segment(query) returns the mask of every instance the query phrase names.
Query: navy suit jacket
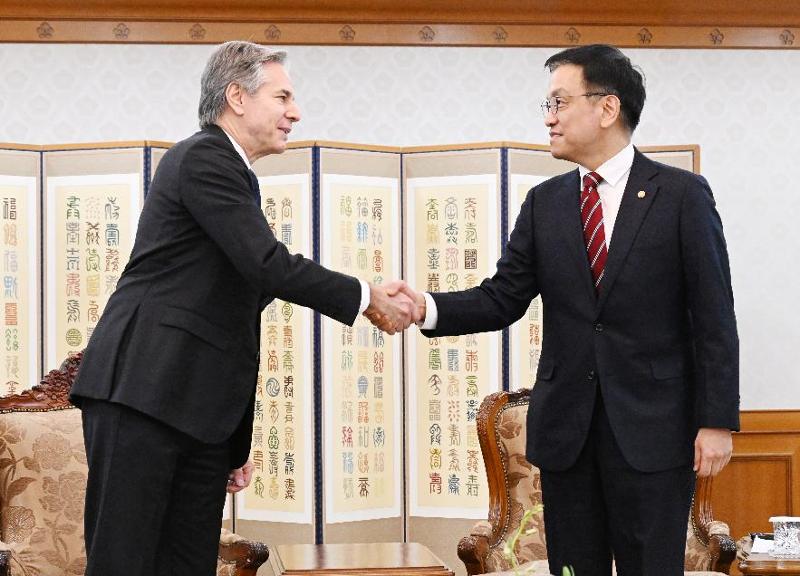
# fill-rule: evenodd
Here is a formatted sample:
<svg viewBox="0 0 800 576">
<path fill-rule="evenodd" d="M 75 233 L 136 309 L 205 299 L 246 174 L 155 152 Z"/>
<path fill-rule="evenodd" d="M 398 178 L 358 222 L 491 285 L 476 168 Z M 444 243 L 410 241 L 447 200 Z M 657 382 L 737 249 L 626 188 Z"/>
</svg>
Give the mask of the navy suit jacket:
<svg viewBox="0 0 800 576">
<path fill-rule="evenodd" d="M 577 170 L 552 178 L 529 191 L 495 275 L 477 287 L 463 292 L 432 294 L 439 312 L 437 329 L 424 333 L 429 336 L 463 334 L 501 329 L 518 320 L 538 293 L 543 301 L 543 340 L 541 357 L 527 417 L 527 458 L 543 469 L 564 470 L 575 462 L 590 428 L 596 394 L 600 389 L 610 424 L 624 456 L 634 468 L 647 472 L 692 464 L 694 439 L 699 426 L 738 429 L 738 341 L 726 245 L 712 193 L 703 177 L 650 160 L 637 150 L 615 224 L 599 296 L 595 294 L 583 239 L 579 210 L 580 182 Z"/>
<path fill-rule="evenodd" d="M 251 439 L 254 395 L 258 368 L 260 311 L 275 297 L 314 309 L 343 323 L 352 324 L 357 316 L 362 287 L 355 278 L 326 269 L 299 255 L 293 255 L 274 237 L 256 201 L 249 170 L 221 128 L 212 126 L 173 146 L 161 160 L 142 210 L 132 255 L 88 343 L 77 379 L 71 391 L 71 400 L 79 405 L 82 398 L 108 400 L 134 408 L 202 441 L 215 444 L 231 438 L 231 465 L 238 468 L 247 458 Z"/>
</svg>

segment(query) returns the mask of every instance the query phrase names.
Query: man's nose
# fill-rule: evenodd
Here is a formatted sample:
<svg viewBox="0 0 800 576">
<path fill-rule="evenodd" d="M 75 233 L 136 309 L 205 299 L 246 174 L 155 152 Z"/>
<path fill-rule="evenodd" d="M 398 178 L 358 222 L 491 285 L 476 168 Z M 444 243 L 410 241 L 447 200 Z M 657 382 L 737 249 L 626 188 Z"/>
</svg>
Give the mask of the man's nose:
<svg viewBox="0 0 800 576">
<path fill-rule="evenodd" d="M 286 116 L 293 122 L 297 122 L 301 119 L 301 115 L 299 107 L 294 101 L 291 106 L 287 109 Z"/>
</svg>

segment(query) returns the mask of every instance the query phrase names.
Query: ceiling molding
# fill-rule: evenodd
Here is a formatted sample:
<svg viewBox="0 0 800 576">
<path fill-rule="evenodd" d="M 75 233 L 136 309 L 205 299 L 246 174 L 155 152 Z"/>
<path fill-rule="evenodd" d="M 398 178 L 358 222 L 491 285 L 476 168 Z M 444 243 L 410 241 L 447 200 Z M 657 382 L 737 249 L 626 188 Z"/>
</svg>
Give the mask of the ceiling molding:
<svg viewBox="0 0 800 576">
<path fill-rule="evenodd" d="M 750 48 L 790 49 L 800 47 L 800 2 L 793 0 L 760 0 L 750 3 L 739 0 L 705 0 L 699 3 L 682 0 L 652 0 L 642 7 L 626 0 L 607 0 L 593 8 L 581 0 L 506 0 L 496 3 L 474 0 L 338 0 L 233 0 L 223 6 L 218 0 L 150 0 L 135 2 L 120 0 L 5 0 L 0 7 L 0 42 L 89 43 L 188 43 L 213 44 L 232 39 L 248 39 L 266 44 L 456 46 L 563 46 L 605 42 L 627 47 Z"/>
</svg>

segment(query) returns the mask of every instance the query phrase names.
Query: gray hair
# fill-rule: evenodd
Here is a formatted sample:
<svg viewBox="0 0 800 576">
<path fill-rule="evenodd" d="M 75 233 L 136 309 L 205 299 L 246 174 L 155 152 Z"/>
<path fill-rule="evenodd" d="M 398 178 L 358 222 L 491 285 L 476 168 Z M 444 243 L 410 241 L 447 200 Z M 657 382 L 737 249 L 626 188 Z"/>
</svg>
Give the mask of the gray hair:
<svg viewBox="0 0 800 576">
<path fill-rule="evenodd" d="M 230 41 L 219 45 L 209 59 L 201 78 L 201 92 L 198 112 L 200 128 L 205 128 L 215 123 L 225 110 L 226 102 L 225 92 L 230 83 L 237 83 L 249 94 L 254 94 L 266 80 L 263 70 L 263 64 L 271 62 L 282 64 L 286 61 L 287 56 L 286 52 L 271 49 L 254 43 L 243 41 Z"/>
</svg>

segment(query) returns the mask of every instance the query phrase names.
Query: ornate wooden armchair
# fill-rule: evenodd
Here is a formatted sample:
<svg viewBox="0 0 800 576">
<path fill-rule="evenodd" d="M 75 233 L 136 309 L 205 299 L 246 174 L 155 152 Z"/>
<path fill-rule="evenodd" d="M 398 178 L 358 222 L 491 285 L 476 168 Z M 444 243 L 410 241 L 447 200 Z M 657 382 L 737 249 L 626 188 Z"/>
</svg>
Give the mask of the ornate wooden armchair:
<svg viewBox="0 0 800 576">
<path fill-rule="evenodd" d="M 462 538 L 458 546 L 458 555 L 465 564 L 469 575 L 503 572 L 511 569 L 510 562 L 503 556 L 503 547 L 516 531 L 525 510 L 542 503 L 538 470 L 525 460 L 526 417 L 530 390 L 524 389 L 516 392 L 499 392 L 486 397 L 479 410 L 477 420 L 478 434 L 487 473 L 489 492 L 489 506 L 488 521 L 479 521 L 468 536 Z M 688 574 L 728 574 L 731 563 L 736 555 L 736 546 L 725 523 L 713 520 L 710 498 L 712 484 L 710 479 L 698 479 L 695 495 L 687 526 L 687 542 L 685 568 Z M 532 526 L 537 529 L 535 533 L 520 537 L 515 550 L 517 560 L 523 568 L 530 568 L 534 574 L 549 574 L 546 558 L 545 529 L 542 513 L 532 518 Z"/>
<path fill-rule="evenodd" d="M 0 398 L 0 576 L 15 576 L 35 574 L 39 576 L 80 576 L 84 574 L 86 560 L 83 538 L 83 505 L 87 473 L 80 414 L 68 401 L 67 397 L 81 359 L 80 354 L 67 359 L 58 370 L 51 371 L 40 384 L 18 394 Z M 265 544 L 249 541 L 223 530 L 220 540 L 217 575 L 222 576 L 255 576 L 258 569 L 269 557 Z"/>
</svg>

